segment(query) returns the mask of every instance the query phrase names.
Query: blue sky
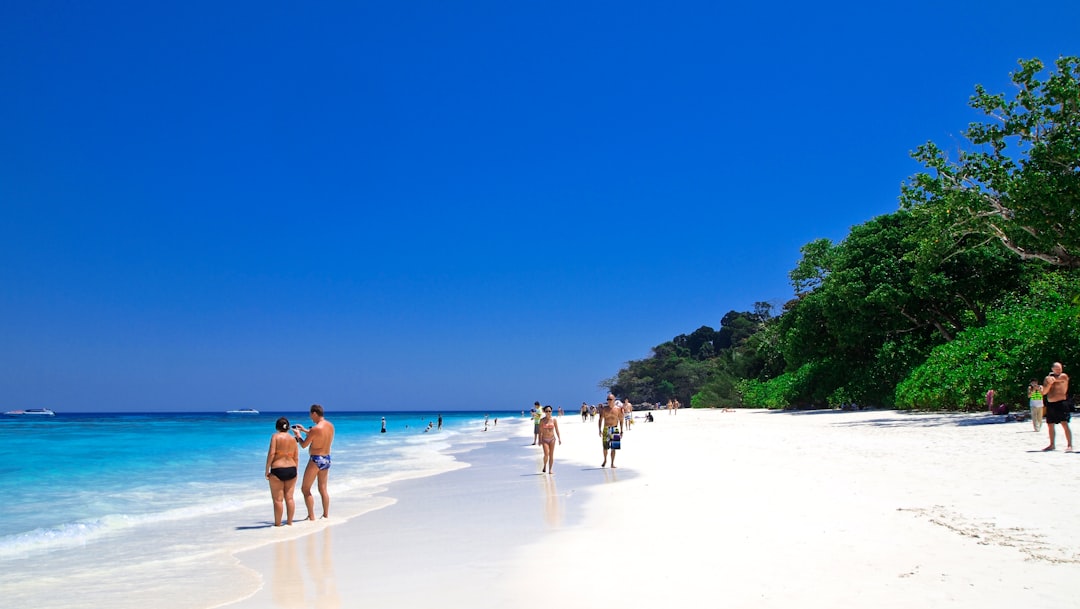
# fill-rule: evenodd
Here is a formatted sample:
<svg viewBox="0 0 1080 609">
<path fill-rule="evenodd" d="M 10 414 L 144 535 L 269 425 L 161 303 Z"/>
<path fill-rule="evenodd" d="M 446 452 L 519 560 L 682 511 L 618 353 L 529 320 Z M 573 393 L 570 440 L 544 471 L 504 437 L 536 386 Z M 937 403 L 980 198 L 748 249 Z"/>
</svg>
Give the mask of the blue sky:
<svg viewBox="0 0 1080 609">
<path fill-rule="evenodd" d="M 793 294 L 787 278 L 803 244 L 817 238 L 843 239 L 851 226 L 896 209 L 900 183 L 918 169 L 907 153 L 929 139 L 953 147 L 974 115 L 965 105 L 976 83 L 1004 92 L 1017 59 L 1079 54 L 1080 3 L 1052 1 L 1025 8 L 1002 2 L 813 3 L 620 2 L 284 2 L 86 3 L 43 0 L 0 6 L 0 408 L 51 407 L 59 411 L 299 409 L 318 401 L 330 410 L 521 409 L 536 401 L 569 407 L 603 397 L 597 383 L 659 343 L 764 300 L 780 305 Z"/>
</svg>

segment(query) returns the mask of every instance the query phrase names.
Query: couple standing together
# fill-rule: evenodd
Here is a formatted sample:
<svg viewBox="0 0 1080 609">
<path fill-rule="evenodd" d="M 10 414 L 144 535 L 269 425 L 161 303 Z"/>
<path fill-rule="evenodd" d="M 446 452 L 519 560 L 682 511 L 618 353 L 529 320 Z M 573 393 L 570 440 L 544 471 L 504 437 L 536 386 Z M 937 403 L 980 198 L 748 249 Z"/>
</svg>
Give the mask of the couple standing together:
<svg viewBox="0 0 1080 609">
<path fill-rule="evenodd" d="M 331 461 L 331 447 L 334 437 L 334 425 L 324 418 L 324 411 L 321 405 L 316 404 L 309 407 L 310 418 L 314 424 L 310 429 L 298 424 L 291 427 L 287 418 L 281 416 L 275 423 L 276 432 L 271 438 L 266 461 L 266 478 L 269 483 L 274 509 L 274 526 L 281 526 L 284 511 L 287 525 L 292 525 L 295 508 L 293 497 L 297 478 L 300 448 L 308 449 L 310 458 L 306 466 L 301 490 L 305 500 L 308 520 L 314 520 L 314 498 L 310 490 L 316 479 L 323 510 L 322 518 L 328 517 L 330 498 L 326 487 Z M 301 431 L 307 436 L 301 438 Z"/>
</svg>

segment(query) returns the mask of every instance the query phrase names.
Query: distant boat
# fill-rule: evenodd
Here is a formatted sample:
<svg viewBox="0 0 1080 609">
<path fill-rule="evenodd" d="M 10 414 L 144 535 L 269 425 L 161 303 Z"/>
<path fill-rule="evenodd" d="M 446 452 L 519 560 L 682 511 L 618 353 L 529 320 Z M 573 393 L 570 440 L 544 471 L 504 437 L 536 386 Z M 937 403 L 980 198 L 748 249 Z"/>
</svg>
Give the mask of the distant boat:
<svg viewBox="0 0 1080 609">
<path fill-rule="evenodd" d="M 255 415 L 260 414 L 258 410 L 250 408 L 244 408 L 240 409 L 228 410 L 227 409 L 226 414 L 230 414 L 249 415 L 247 414 Z"/>
<path fill-rule="evenodd" d="M 33 408 L 31 409 L 6 411 L 3 414 L 7 416 L 55 416 L 55 414 L 52 410 L 45 408 Z"/>
</svg>

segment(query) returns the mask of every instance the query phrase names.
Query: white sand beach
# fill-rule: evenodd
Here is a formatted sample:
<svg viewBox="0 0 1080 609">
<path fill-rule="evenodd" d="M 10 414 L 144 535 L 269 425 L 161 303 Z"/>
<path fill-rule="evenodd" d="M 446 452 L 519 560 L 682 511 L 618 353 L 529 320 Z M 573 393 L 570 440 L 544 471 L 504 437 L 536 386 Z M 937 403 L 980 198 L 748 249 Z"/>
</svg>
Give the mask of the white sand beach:
<svg viewBox="0 0 1080 609">
<path fill-rule="evenodd" d="M 637 422 L 626 435 L 614 469 L 602 468 L 596 422 L 583 423 L 577 414 L 559 419 L 564 443 L 556 449 L 555 475 L 540 474 L 540 448 L 531 445 L 531 425 L 513 425 L 514 436 L 465 469 L 390 486 L 393 505 L 335 526 L 312 525 L 313 534 L 244 552 L 237 559 L 258 574 L 263 586 L 249 598 L 227 605 L 232 608 L 309 607 L 583 607 L 655 608 L 660 607 L 1007 607 L 1072 608 L 1080 605 L 1080 453 L 1046 451 L 1046 430 L 1036 434 L 1029 423 L 988 423 L 1002 417 L 954 414 L 906 414 L 889 411 L 838 412 L 681 411 L 676 415 L 656 410 L 654 423 Z"/>
</svg>

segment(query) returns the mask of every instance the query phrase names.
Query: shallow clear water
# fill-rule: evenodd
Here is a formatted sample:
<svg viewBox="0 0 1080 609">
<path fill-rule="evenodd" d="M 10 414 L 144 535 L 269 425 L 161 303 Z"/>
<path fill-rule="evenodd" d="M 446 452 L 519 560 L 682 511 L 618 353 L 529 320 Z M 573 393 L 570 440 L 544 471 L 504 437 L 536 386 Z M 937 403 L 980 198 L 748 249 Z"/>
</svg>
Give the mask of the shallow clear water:
<svg viewBox="0 0 1080 609">
<path fill-rule="evenodd" d="M 310 426 L 306 412 L 248 415 L 204 414 L 60 414 L 52 418 L 0 418 L 0 430 L 9 441 L 4 445 L 0 491 L 5 507 L 0 525 L 0 590 L 11 600 L 31 601 L 38 597 L 26 579 L 33 578 L 41 584 L 80 581 L 90 592 L 97 578 L 131 577 L 133 582 L 146 580 L 140 569 L 221 554 L 269 541 L 249 531 L 268 528 L 273 518 L 268 488 L 263 474 L 267 448 L 278 416 Z M 374 494 L 390 482 L 440 473 L 463 466 L 453 455 L 497 438 L 484 432 L 484 412 L 443 413 L 443 430 L 424 431 L 439 413 L 326 413 L 336 428 L 330 484 L 333 517 L 348 517 L 381 505 Z M 498 416 L 509 422 L 519 413 L 490 413 L 491 425 Z M 296 518 L 303 518 L 306 512 L 298 489 Z M 386 416 L 388 433 L 380 433 L 380 417 Z M 301 450 L 301 467 L 308 454 Z"/>
</svg>

